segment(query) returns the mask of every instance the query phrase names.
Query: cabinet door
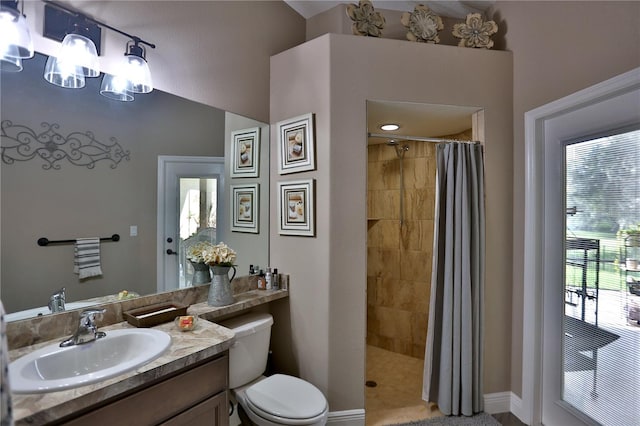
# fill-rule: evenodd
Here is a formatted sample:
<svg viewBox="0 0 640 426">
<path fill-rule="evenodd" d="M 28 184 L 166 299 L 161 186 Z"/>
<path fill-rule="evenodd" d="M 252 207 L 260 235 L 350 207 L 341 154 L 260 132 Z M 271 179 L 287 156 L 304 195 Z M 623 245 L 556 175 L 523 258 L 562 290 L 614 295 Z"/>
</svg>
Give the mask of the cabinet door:
<svg viewBox="0 0 640 426">
<path fill-rule="evenodd" d="M 227 392 L 225 391 L 202 402 L 196 405 L 190 409 L 161 424 L 161 426 L 228 426 L 229 422 L 228 411 L 228 403 Z"/>
<path fill-rule="evenodd" d="M 140 426 L 155 425 L 191 408 L 197 403 L 222 393 L 226 395 L 226 389 L 228 385 L 228 356 L 224 355 L 214 360 L 185 371 L 159 383 L 153 385 L 74 419 L 63 423 L 67 426 L 83 426 L 87 425 L 96 426 Z"/>
</svg>

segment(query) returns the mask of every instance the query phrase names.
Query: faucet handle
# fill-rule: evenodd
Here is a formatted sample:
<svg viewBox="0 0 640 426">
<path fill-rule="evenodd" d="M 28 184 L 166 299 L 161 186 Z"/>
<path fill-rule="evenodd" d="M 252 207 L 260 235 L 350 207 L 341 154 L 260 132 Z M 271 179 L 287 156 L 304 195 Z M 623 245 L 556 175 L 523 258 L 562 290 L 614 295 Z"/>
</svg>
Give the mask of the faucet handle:
<svg viewBox="0 0 640 426">
<path fill-rule="evenodd" d="M 65 310 L 65 302 L 66 296 L 65 291 L 65 287 L 62 287 L 60 290 L 52 294 L 48 303 L 48 306 L 52 313 L 60 312 Z"/>
<path fill-rule="evenodd" d="M 97 309 L 91 308 L 93 309 L 89 309 L 83 310 L 80 314 L 80 320 L 82 321 L 86 321 L 87 325 L 95 325 L 95 320 L 96 315 L 100 315 L 105 313 L 107 309 Z"/>
<path fill-rule="evenodd" d="M 51 297 L 54 298 L 61 298 L 64 300 L 66 296 L 66 287 L 62 287 L 61 289 L 53 293 Z"/>
</svg>

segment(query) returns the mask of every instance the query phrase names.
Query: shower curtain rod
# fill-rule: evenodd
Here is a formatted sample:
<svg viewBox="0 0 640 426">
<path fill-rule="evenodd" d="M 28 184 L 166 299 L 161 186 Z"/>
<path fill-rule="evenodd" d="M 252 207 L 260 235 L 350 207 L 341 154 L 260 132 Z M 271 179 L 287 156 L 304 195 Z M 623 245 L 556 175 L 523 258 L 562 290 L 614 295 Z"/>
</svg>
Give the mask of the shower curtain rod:
<svg viewBox="0 0 640 426">
<path fill-rule="evenodd" d="M 411 136 L 407 136 L 390 134 L 378 134 L 368 133 L 368 137 L 380 138 L 391 139 L 399 141 L 414 141 L 425 142 L 442 143 L 455 142 L 464 143 L 479 144 L 479 141 L 459 140 L 448 139 L 428 137 Z"/>
</svg>

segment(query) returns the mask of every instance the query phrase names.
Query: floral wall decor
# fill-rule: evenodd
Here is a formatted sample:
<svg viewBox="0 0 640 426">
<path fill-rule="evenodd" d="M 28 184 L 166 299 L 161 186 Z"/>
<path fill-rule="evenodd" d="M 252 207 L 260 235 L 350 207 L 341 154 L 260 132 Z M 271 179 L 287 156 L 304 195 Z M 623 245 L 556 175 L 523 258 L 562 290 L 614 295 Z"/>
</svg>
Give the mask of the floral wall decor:
<svg viewBox="0 0 640 426">
<path fill-rule="evenodd" d="M 412 41 L 434 43 L 440 43 L 438 32 L 444 28 L 442 19 L 426 6 L 420 4 L 415 7 L 413 12 L 404 12 L 401 17 L 401 22 L 408 30 L 406 36 L 408 40 Z"/>
<path fill-rule="evenodd" d="M 354 35 L 381 37 L 383 29 L 385 25 L 385 17 L 380 13 L 375 11 L 373 6 L 370 0 L 360 0 L 358 5 L 350 4 L 347 7 L 346 12 L 350 19 L 354 22 L 352 26 L 352 31 Z"/>
<path fill-rule="evenodd" d="M 487 21 L 485 22 L 479 13 L 472 13 L 467 15 L 465 23 L 454 24 L 452 35 L 461 39 L 458 45 L 462 47 L 485 48 L 490 49 L 494 44 L 490 37 L 498 31 L 498 25 L 493 21 Z"/>
</svg>

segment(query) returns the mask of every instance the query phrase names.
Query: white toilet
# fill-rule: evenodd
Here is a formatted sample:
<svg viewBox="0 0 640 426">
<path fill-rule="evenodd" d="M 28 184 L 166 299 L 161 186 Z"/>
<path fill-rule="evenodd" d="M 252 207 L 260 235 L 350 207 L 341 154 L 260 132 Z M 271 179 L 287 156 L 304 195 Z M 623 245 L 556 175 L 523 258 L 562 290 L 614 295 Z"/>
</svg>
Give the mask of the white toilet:
<svg viewBox="0 0 640 426">
<path fill-rule="evenodd" d="M 262 313 L 251 313 L 220 322 L 221 325 L 234 331 L 236 339 L 229 351 L 229 385 L 232 395 L 252 422 L 260 426 L 294 425 L 317 426 L 326 425 L 328 414 L 328 404 L 322 392 L 310 383 L 292 376 L 277 374 L 267 377 L 261 375 L 266 367 L 273 319 L 271 315 Z"/>
</svg>

